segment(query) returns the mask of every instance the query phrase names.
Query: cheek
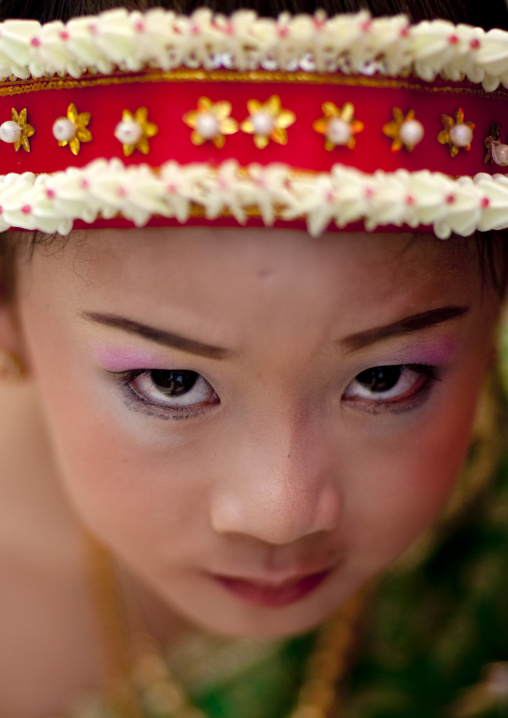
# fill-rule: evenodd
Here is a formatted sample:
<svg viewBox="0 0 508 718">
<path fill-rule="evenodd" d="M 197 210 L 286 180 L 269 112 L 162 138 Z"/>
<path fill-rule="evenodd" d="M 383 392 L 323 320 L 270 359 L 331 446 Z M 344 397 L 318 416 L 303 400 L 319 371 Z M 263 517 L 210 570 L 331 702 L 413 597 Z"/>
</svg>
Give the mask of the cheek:
<svg viewBox="0 0 508 718">
<path fill-rule="evenodd" d="M 45 409 L 65 488 L 74 506 L 86 525 L 111 543 L 132 543 L 140 547 L 154 544 L 157 533 L 173 538 L 180 536 L 183 524 L 189 525 L 191 517 L 197 516 L 203 501 L 203 486 L 196 481 L 185 480 L 200 475 L 192 458 L 193 446 L 180 442 L 178 463 L 174 462 L 175 446 L 171 439 L 171 422 L 161 422 L 162 427 L 151 431 L 145 427 L 150 420 L 128 410 L 112 391 L 96 384 L 85 371 L 81 374 L 63 364 L 55 366 L 39 354 L 37 371 Z M 142 430 L 136 431 L 136 425 L 142 425 Z"/>
<path fill-rule="evenodd" d="M 133 562 L 146 567 L 163 564 L 193 553 L 200 545 L 206 529 L 206 494 L 201 477 L 191 470 L 192 463 L 180 459 L 178 463 L 171 460 L 171 452 L 153 451 L 126 438 L 122 432 L 117 432 L 92 414 L 88 417 L 85 411 L 78 426 L 70 432 L 63 428 L 59 437 L 65 487 L 81 520 L 129 563 Z"/>
<path fill-rule="evenodd" d="M 467 383 L 468 391 L 463 391 L 460 386 L 448 393 L 443 401 L 434 405 L 428 417 L 399 433 L 395 440 L 382 442 L 374 452 L 377 459 L 369 465 L 359 469 L 366 478 L 358 492 L 353 492 L 354 508 L 350 514 L 358 516 L 357 524 L 349 527 L 347 532 L 360 547 L 373 549 L 367 560 L 384 565 L 394 560 L 432 523 L 444 506 L 463 465 L 468 451 L 476 406 L 477 386 L 481 379 L 477 378 Z M 363 533 L 357 531 L 361 525 Z"/>
</svg>

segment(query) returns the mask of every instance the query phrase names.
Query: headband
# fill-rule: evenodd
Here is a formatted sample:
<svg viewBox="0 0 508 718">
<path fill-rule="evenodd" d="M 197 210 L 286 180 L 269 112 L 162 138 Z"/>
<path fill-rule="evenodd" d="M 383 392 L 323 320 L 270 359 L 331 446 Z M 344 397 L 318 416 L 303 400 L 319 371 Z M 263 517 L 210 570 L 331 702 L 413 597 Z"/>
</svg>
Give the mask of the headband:
<svg viewBox="0 0 508 718">
<path fill-rule="evenodd" d="M 97 15 L 41 25 L 33 20 L 9 20 L 0 24 L 0 216 L 0 229 L 16 228 L 66 234 L 74 227 L 111 227 L 184 224 L 257 225 L 307 228 L 314 237 L 327 229 L 432 229 L 439 238 L 508 227 L 508 99 L 508 33 L 437 21 L 410 25 L 405 15 L 374 19 L 365 11 L 328 18 L 319 10 L 312 16 L 283 14 L 277 19 L 258 18 L 253 11 L 241 10 L 228 17 L 201 8 L 188 17 L 157 8 L 143 13 L 117 9 Z"/>
</svg>

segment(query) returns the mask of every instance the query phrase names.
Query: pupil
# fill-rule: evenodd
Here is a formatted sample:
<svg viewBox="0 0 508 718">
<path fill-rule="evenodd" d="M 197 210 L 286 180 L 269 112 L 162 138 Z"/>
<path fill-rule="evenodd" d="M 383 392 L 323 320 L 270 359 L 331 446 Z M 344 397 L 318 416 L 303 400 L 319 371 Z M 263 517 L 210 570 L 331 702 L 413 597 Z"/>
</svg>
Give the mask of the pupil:
<svg viewBox="0 0 508 718">
<path fill-rule="evenodd" d="M 356 378 L 359 383 L 374 392 L 386 392 L 396 385 L 400 378 L 402 371 L 401 366 L 381 366 L 374 367 L 358 374 Z"/>
<path fill-rule="evenodd" d="M 184 394 L 191 390 L 195 384 L 198 376 L 196 372 L 184 370 L 151 370 L 150 375 L 154 383 L 161 392 L 169 396 L 176 396 Z"/>
</svg>

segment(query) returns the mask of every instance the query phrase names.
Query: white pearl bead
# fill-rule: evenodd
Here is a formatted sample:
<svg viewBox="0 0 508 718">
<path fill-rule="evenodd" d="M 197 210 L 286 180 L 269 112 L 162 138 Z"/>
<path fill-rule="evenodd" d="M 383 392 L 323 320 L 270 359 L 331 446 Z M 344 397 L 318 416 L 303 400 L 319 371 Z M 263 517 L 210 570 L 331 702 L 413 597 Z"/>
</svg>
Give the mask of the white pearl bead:
<svg viewBox="0 0 508 718">
<path fill-rule="evenodd" d="M 350 124 L 339 118 L 333 118 L 328 122 L 327 127 L 326 136 L 329 141 L 336 145 L 345 145 L 350 141 L 352 134 Z"/>
<path fill-rule="evenodd" d="M 424 127 L 420 122 L 414 119 L 405 120 L 400 127 L 399 133 L 400 139 L 404 145 L 411 147 L 415 146 L 421 142 L 424 136 Z"/>
<path fill-rule="evenodd" d="M 119 122 L 115 129 L 114 135 L 123 145 L 134 146 L 138 144 L 142 137 L 142 129 L 138 123 L 133 120 L 128 120 Z"/>
<path fill-rule="evenodd" d="M 464 123 L 460 123 L 451 128 L 449 133 L 452 143 L 457 147 L 466 147 L 470 145 L 472 141 L 473 137 L 473 131 L 470 126 L 469 126 Z"/>
<path fill-rule="evenodd" d="M 16 122 L 12 121 L 7 121 L 0 125 L 0 140 L 9 143 L 13 143 L 19 140 L 21 136 L 22 131 L 20 126 Z"/>
<path fill-rule="evenodd" d="M 508 145 L 497 142 L 493 142 L 491 149 L 492 153 L 492 157 L 495 163 L 500 166 L 508 166 Z"/>
<path fill-rule="evenodd" d="M 255 134 L 264 136 L 268 137 L 273 130 L 274 126 L 274 122 L 273 118 L 269 113 L 263 112 L 257 112 L 251 116 L 251 120 L 254 127 Z"/>
<path fill-rule="evenodd" d="M 70 119 L 63 117 L 59 117 L 55 122 L 52 129 L 54 137 L 60 142 L 68 142 L 74 138 L 76 134 L 77 129 Z"/>
<path fill-rule="evenodd" d="M 215 139 L 218 135 L 220 130 L 218 118 L 212 113 L 202 113 L 197 116 L 195 129 L 198 135 L 207 140 Z"/>
</svg>

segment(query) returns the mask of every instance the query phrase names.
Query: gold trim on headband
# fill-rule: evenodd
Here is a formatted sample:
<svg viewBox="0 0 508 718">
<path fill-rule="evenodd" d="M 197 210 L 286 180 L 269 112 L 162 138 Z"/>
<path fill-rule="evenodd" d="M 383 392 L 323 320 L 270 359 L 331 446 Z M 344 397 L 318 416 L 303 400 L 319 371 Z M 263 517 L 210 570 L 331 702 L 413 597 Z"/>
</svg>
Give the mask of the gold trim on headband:
<svg viewBox="0 0 508 718">
<path fill-rule="evenodd" d="M 206 70 L 181 68 L 171 71 L 152 69 L 137 73 L 124 73 L 119 71 L 105 76 L 87 75 L 77 79 L 71 77 L 0 81 L 0 97 L 11 96 L 49 90 L 77 89 L 91 87 L 164 82 L 209 82 L 226 83 L 235 82 L 272 84 L 276 83 L 363 87 L 387 89 L 400 89 L 435 94 L 456 94 L 504 100 L 508 99 L 508 89 L 502 88 L 489 93 L 480 86 L 465 84 L 429 84 L 415 78 L 389 78 L 382 76 L 365 77 L 361 75 L 323 74 L 312 72 L 288 72 L 261 70 L 242 72 L 223 70 Z"/>
</svg>

